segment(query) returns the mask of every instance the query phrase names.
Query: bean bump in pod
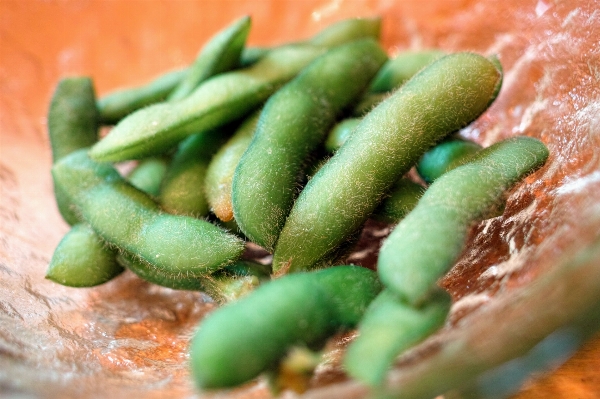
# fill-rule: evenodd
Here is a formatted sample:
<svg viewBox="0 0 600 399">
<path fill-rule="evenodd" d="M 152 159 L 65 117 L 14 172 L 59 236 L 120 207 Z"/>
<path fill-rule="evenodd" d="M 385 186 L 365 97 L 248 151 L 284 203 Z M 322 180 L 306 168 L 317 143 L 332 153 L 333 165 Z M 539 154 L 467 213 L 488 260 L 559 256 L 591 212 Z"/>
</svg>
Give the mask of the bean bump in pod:
<svg viewBox="0 0 600 399">
<path fill-rule="evenodd" d="M 303 344 L 312 347 L 319 347 L 332 335 L 340 330 L 352 328 L 358 323 L 368 305 L 380 291 L 381 287 L 375 273 L 368 269 L 356 266 L 335 266 L 327 269 L 285 276 L 263 284 L 246 296 L 214 311 L 202 321 L 191 342 L 190 355 L 192 375 L 200 389 L 215 389 L 231 387 L 247 382 L 276 366 L 293 345 Z"/>
<path fill-rule="evenodd" d="M 399 223 L 383 243 L 378 260 L 378 273 L 384 285 L 404 301 L 415 306 L 425 301 L 432 291 L 437 289 L 436 282 L 450 267 L 463 249 L 469 228 L 476 222 L 496 213 L 498 207 L 503 204 L 507 190 L 527 175 L 544 165 L 549 153 L 547 147 L 539 140 L 529 137 L 514 137 L 494 144 L 478 152 L 466 163 L 442 175 L 427 189 L 415 208 Z"/>
<path fill-rule="evenodd" d="M 63 158 L 53 166 L 52 173 L 57 185 L 67 194 L 81 217 L 105 241 L 132 254 L 168 274 L 188 276 L 201 276 L 219 269 L 239 258 L 244 248 L 243 241 L 207 221 L 185 216 L 171 215 L 163 212 L 151 197 L 127 183 L 111 165 L 106 163 L 97 163 L 89 159 L 86 148 L 74 152 Z"/>
<path fill-rule="evenodd" d="M 321 143 L 343 109 L 360 96 L 372 78 L 387 58 L 383 50 L 373 39 L 363 39 L 334 48 L 314 61 L 295 78 L 283 87 L 268 100 L 262 111 L 252 141 L 240 160 L 233 177 L 232 200 L 235 219 L 246 236 L 271 252 L 296 196 L 298 178 L 309 154 Z"/>
<path fill-rule="evenodd" d="M 495 65 L 483 56 L 466 52 L 444 56 L 423 69 L 389 97 L 368 113 L 346 142 L 307 184 L 298 197 L 284 225 L 274 252 L 273 268 L 276 274 L 308 269 L 327 261 L 327 257 L 332 253 L 352 234 L 357 231 L 367 218 L 371 215 L 391 186 L 415 164 L 421 155 L 441 139 L 471 122 L 487 109 L 501 79 L 501 73 Z"/>
</svg>

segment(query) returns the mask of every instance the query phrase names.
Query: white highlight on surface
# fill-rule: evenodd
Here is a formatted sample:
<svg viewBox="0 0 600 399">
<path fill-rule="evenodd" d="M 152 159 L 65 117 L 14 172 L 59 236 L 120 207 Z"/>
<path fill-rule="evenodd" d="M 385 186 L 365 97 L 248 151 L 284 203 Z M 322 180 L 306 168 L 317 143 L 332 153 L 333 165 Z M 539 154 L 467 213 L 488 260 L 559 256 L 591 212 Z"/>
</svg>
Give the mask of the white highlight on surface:
<svg viewBox="0 0 600 399">
<path fill-rule="evenodd" d="M 540 0 L 539 0 L 536 5 L 535 10 L 537 16 L 539 17 L 543 15 L 551 6 L 551 5 L 545 3 L 544 1 Z"/>
<path fill-rule="evenodd" d="M 579 193 L 586 189 L 588 185 L 596 183 L 600 183 L 600 171 L 596 171 L 588 175 L 580 177 L 568 179 L 564 184 L 556 189 L 555 192 L 558 195 L 571 194 L 575 193 Z"/>
</svg>

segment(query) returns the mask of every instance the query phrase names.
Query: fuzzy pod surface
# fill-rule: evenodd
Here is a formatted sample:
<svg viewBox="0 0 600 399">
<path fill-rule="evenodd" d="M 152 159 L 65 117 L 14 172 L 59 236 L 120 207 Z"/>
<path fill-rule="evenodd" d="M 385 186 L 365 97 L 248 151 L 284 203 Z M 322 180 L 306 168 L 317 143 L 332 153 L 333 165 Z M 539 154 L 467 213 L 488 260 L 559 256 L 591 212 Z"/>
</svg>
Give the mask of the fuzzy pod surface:
<svg viewBox="0 0 600 399">
<path fill-rule="evenodd" d="M 367 115 L 345 143 L 308 183 L 298 197 L 279 237 L 274 254 L 273 269 L 278 274 L 312 268 L 333 251 L 349 236 L 357 230 L 372 213 L 391 186 L 414 165 L 421 155 L 442 138 L 468 124 L 486 110 L 501 78 L 501 74 L 493 63 L 484 57 L 471 53 L 457 53 L 443 57 L 426 67 Z"/>
<path fill-rule="evenodd" d="M 253 138 L 235 170 L 232 186 L 232 201 L 235 220 L 248 238 L 271 252 L 296 197 L 298 177 L 302 172 L 308 156 L 322 142 L 344 108 L 360 97 L 374 75 L 387 58 L 382 48 L 373 39 L 364 39 L 336 47 L 319 57 L 269 99 L 262 110 Z"/>
<path fill-rule="evenodd" d="M 302 343 L 309 346 L 321 346 L 326 339 L 339 330 L 354 327 L 373 298 L 377 295 L 381 288 L 374 272 L 357 266 L 337 266 L 326 270 L 290 275 L 265 283 L 246 296 L 213 312 L 203 320 L 191 343 L 190 353 L 192 374 L 198 386 L 202 389 L 231 387 L 247 382 L 277 364 L 291 346 Z"/>
<path fill-rule="evenodd" d="M 171 274 L 190 276 L 203 275 L 221 268 L 237 259 L 244 249 L 243 241 L 235 236 L 206 221 L 191 217 L 172 215 L 162 212 L 156 203 L 146 194 L 128 184 L 110 164 L 93 162 L 88 156 L 86 149 L 75 152 L 63 158 L 53 166 L 52 173 L 57 183 L 69 197 L 82 219 L 88 223 L 96 233 L 109 243 L 133 254 L 157 268 Z"/>
<path fill-rule="evenodd" d="M 54 251 L 46 273 L 46 278 L 62 285 L 73 287 L 90 287 L 102 284 L 110 280 L 122 272 L 123 268 L 116 260 L 116 250 L 108 246 L 89 226 L 83 223 L 73 225 L 71 229 L 62 239 Z"/>
<path fill-rule="evenodd" d="M 543 165 L 549 154 L 547 147 L 539 140 L 528 137 L 514 137 L 497 143 L 480 151 L 467 163 L 444 174 L 431 185 L 421 198 L 416 206 L 396 227 L 382 245 L 378 260 L 378 273 L 384 285 L 401 299 L 412 305 L 417 305 L 428 297 L 431 291 L 436 289 L 436 282 L 452 265 L 464 247 L 469 228 L 476 222 L 486 218 L 504 203 L 507 190 L 527 175 Z"/>
</svg>

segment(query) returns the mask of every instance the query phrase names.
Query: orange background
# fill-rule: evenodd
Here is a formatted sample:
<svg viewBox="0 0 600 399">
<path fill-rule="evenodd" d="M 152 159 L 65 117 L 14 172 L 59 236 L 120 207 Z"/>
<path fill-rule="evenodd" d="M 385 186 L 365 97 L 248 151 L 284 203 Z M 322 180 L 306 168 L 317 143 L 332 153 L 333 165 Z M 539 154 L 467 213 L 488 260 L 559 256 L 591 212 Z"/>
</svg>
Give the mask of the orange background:
<svg viewBox="0 0 600 399">
<path fill-rule="evenodd" d="M 121 86 L 141 84 L 166 70 L 192 62 L 204 41 L 241 14 L 250 14 L 254 20 L 248 44 L 269 45 L 305 38 L 334 21 L 348 16 L 383 16 L 382 42 L 391 55 L 406 48 L 439 47 L 448 51 L 466 50 L 498 54 L 505 69 L 505 85 L 490 111 L 462 134 L 485 145 L 519 133 L 541 138 L 553 152 L 549 164 L 514 192 L 503 217 L 492 222 L 484 235 L 483 225 L 473 231 L 471 247 L 443 283 L 457 302 L 487 296 L 491 301 L 504 299 L 511 290 L 523 289 L 549 268 L 561 254 L 582 248 L 600 234 L 600 214 L 594 204 L 600 203 L 599 163 L 600 133 L 600 18 L 598 1 L 404 0 L 300 0 L 296 1 L 250 0 L 193 1 L 189 0 L 86 0 L 76 1 L 0 0 L 0 305 L 4 333 L 0 331 L 0 369 L 7 372 L 6 382 L 0 374 L 0 388 L 47 397 L 74 397 L 97 394 L 121 397 L 135 393 L 136 397 L 186 396 L 193 392 L 185 364 L 188 337 L 204 314 L 215 307 L 202 294 L 173 292 L 152 287 L 127 273 L 110 283 L 98 288 L 75 290 L 44 281 L 44 272 L 55 246 L 68 229 L 55 208 L 49 171 L 51 160 L 46 130 L 46 111 L 55 84 L 62 76 L 78 74 L 92 76 L 99 96 Z M 520 398 L 591 398 L 600 396 L 600 345 L 597 339 L 587 344 L 557 372 L 526 387 Z M 476 323 L 484 318 L 500 323 L 479 303 L 455 313 L 447 331 L 461 328 L 459 320 Z M 231 397 L 268 397 L 263 385 L 230 393 Z M 516 264 L 509 274 L 487 278 L 492 267 L 507 266 L 510 261 Z"/>
</svg>

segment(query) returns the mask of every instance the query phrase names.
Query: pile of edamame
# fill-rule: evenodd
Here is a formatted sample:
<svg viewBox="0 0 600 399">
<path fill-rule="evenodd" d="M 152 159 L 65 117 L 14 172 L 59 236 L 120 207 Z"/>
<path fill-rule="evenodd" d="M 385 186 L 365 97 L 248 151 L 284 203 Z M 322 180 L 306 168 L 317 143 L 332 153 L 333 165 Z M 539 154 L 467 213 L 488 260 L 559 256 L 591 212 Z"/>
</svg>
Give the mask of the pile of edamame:
<svg viewBox="0 0 600 399">
<path fill-rule="evenodd" d="M 234 387 L 265 375 L 275 392 L 294 386 L 281 370 L 309 379 L 314 364 L 306 370 L 293 358 L 299 351 L 319 352 L 334 334 L 358 328 L 359 336 L 349 343 L 342 364 L 348 375 L 376 389 L 385 384 L 385 376 L 397 356 L 443 326 L 450 308 L 450 298 L 435 282 L 449 270 L 464 247 L 469 228 L 481 220 L 501 214 L 507 190 L 545 163 L 549 151 L 537 138 L 515 137 L 484 148 L 459 136 L 458 132 L 485 112 L 501 90 L 502 70 L 498 59 L 468 52 L 447 54 L 437 49 L 406 52 L 390 58 L 378 42 L 381 26 L 380 18 L 354 18 L 335 23 L 308 39 L 266 48 L 246 46 L 252 18 L 244 15 L 208 40 L 189 67 L 170 72 L 140 87 L 124 88 L 97 99 L 90 77 L 66 77 L 58 83 L 47 118 L 53 155 L 52 173 L 58 207 L 66 222 L 73 226 L 56 248 L 46 278 L 69 287 L 89 287 L 105 283 L 127 269 L 149 282 L 173 289 L 203 290 L 221 305 L 201 322 L 190 346 L 192 376 L 201 390 Z M 379 252 L 377 271 L 343 263 L 368 218 L 387 223 L 393 228 Z M 273 254 L 271 262 L 251 260 L 243 251 L 250 242 Z M 129 174 L 121 174 L 113 164 L 128 161 L 136 165 Z M 114 125 L 107 135 L 99 140 L 100 125 Z"/>
</svg>

